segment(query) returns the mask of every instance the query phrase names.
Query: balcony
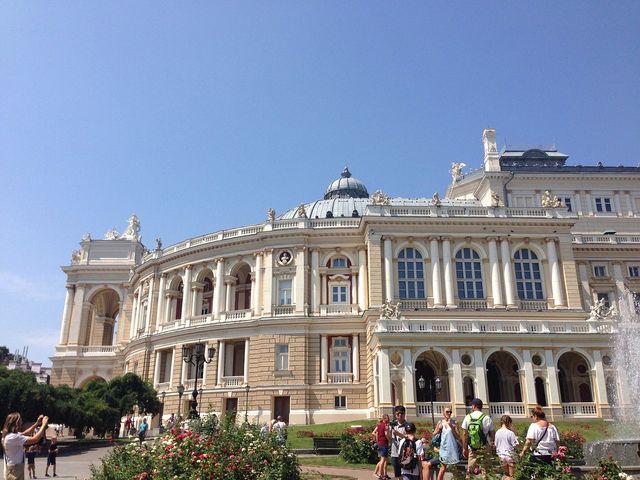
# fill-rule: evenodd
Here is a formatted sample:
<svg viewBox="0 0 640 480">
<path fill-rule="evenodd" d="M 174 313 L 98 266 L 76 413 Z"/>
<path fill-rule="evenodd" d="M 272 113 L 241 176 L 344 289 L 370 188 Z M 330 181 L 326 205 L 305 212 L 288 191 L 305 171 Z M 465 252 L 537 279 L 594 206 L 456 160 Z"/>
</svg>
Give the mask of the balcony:
<svg viewBox="0 0 640 480">
<path fill-rule="evenodd" d="M 109 346 L 84 346 L 80 348 L 79 354 L 82 356 L 106 356 L 104 355 L 110 356 L 115 355 L 116 346 L 113 345 Z"/>
<path fill-rule="evenodd" d="M 222 382 L 221 382 L 223 387 L 228 388 L 242 387 L 244 384 L 244 376 L 225 376 L 223 377 L 222 378 Z"/>
<path fill-rule="evenodd" d="M 548 310 L 548 304 L 546 300 L 518 300 L 518 305 L 521 310 L 534 311 L 541 311 Z"/>
<path fill-rule="evenodd" d="M 426 299 L 417 300 L 407 299 L 397 299 L 396 297 L 395 302 L 400 302 L 400 306 L 401 310 L 413 310 L 415 311 L 420 310 L 424 310 L 428 308 L 428 304 Z"/>
<path fill-rule="evenodd" d="M 327 373 L 327 382 L 334 384 L 345 384 L 352 383 L 352 379 L 353 377 L 352 373 Z"/>
<path fill-rule="evenodd" d="M 490 414 L 496 416 L 509 415 L 513 417 L 518 417 L 525 418 L 528 416 L 526 408 L 524 403 L 508 402 L 492 402 L 489 407 Z"/>
<path fill-rule="evenodd" d="M 226 321 L 231 322 L 236 321 L 247 320 L 252 318 L 252 309 L 244 309 L 242 310 L 237 310 L 225 312 L 221 314 L 221 321 Z"/>
<path fill-rule="evenodd" d="M 460 299 L 457 304 L 458 308 L 464 310 L 473 310 L 477 311 L 482 310 L 487 310 L 487 301 L 483 299 Z"/>
<path fill-rule="evenodd" d="M 327 305 L 320 305 L 320 313 L 322 316 L 333 315 L 358 315 L 358 304 L 329 304 Z"/>
<path fill-rule="evenodd" d="M 273 314 L 276 316 L 285 316 L 294 315 L 295 311 L 295 305 L 291 304 L 287 305 L 275 305 L 271 308 L 273 308 Z"/>
<path fill-rule="evenodd" d="M 570 403 L 562 403 L 562 410 L 564 417 L 581 418 L 588 418 L 597 417 L 597 408 L 595 402 L 574 402 Z"/>
</svg>

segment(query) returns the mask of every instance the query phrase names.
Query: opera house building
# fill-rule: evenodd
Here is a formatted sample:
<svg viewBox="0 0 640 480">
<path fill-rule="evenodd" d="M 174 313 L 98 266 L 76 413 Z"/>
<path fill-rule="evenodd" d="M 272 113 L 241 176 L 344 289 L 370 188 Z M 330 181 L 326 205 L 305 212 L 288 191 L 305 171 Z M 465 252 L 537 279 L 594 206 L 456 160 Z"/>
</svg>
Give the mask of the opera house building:
<svg viewBox="0 0 640 480">
<path fill-rule="evenodd" d="M 469 171 L 464 163 L 451 164 L 451 182 L 442 196 L 425 192 L 425 198 L 394 197 L 381 190 L 371 192 L 346 169 L 332 182 L 335 172 L 327 172 L 328 188 L 313 202 L 296 205 L 284 213 L 268 210 L 264 222 L 206 234 L 170 246 L 144 246 L 140 240 L 140 222 L 133 214 L 124 233 L 109 231 L 104 240 L 84 236 L 65 271 L 67 292 L 58 344 L 53 358 L 52 382 L 80 387 L 91 381 L 133 372 L 149 380 L 163 397 L 165 418 L 179 410 L 186 415 L 196 387 L 199 411 L 234 412 L 260 423 L 280 414 L 291 423 L 302 424 L 373 418 L 399 404 L 407 406 L 409 419 L 438 413 L 451 404 L 459 417 L 472 397 L 482 398 L 491 414 L 525 418 L 533 405 L 542 404 L 553 419 L 611 417 L 617 409 L 632 402 L 614 368 L 610 340 L 625 304 L 632 305 L 640 290 L 640 167 L 576 165 L 554 147 L 497 149 L 494 129 L 483 131 L 484 167 Z M 203 362 L 184 362 L 198 354 Z"/>
</svg>

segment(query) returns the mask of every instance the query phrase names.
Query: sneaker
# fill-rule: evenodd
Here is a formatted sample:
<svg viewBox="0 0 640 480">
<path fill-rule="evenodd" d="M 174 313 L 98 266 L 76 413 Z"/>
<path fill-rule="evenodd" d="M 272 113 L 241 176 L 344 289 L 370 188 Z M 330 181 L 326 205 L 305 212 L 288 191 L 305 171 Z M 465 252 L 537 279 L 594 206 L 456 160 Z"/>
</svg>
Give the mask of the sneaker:
<svg viewBox="0 0 640 480">
<path fill-rule="evenodd" d="M 49 477 L 51 476 L 47 473 L 45 473 L 45 477 Z"/>
<path fill-rule="evenodd" d="M 57 473 L 56 475 L 54 472 L 53 477 L 57 477 Z"/>
</svg>

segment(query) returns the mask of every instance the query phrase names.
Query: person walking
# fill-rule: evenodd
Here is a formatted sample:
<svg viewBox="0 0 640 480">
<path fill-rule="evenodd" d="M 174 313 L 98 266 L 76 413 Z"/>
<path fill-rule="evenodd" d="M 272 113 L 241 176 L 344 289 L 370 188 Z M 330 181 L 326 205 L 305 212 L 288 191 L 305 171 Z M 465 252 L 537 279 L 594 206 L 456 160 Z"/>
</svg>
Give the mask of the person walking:
<svg viewBox="0 0 640 480">
<path fill-rule="evenodd" d="M 36 445 L 44 435 L 47 427 L 48 420 L 47 416 L 40 415 L 35 423 L 30 427 L 24 431 L 20 431 L 23 425 L 23 423 L 20 413 L 14 412 L 9 414 L 6 418 L 2 433 L 2 444 L 4 451 L 4 480 L 24 480 L 25 452 L 24 450 L 26 446 Z M 34 434 L 36 427 L 40 429 Z"/>
<path fill-rule="evenodd" d="M 56 468 L 56 461 L 58 452 L 57 437 L 52 437 L 51 442 L 48 449 L 47 462 L 45 473 L 45 477 L 49 477 L 48 470 L 51 465 L 53 469 L 53 477 L 57 477 Z"/>
<path fill-rule="evenodd" d="M 490 416 L 482 412 L 483 404 L 482 400 L 478 398 L 474 398 L 471 402 L 472 411 L 466 415 L 462 423 L 461 427 L 463 431 L 462 442 L 462 452 L 464 457 L 468 459 L 468 464 L 466 478 L 469 479 L 471 471 L 477 462 L 477 456 L 475 452 L 481 449 L 488 443 L 492 443 L 494 436 L 494 427 Z"/>
<path fill-rule="evenodd" d="M 144 417 L 142 422 L 140 424 L 138 430 L 138 436 L 140 444 L 141 446 L 146 436 L 146 434 L 148 429 L 148 425 L 146 417 Z"/>
<path fill-rule="evenodd" d="M 422 441 L 415 438 L 416 425 L 408 421 L 405 426 L 405 436 L 401 441 L 399 445 L 399 462 L 401 466 L 401 476 L 402 480 L 420 480 L 420 473 L 421 463 L 424 453 Z"/>
<path fill-rule="evenodd" d="M 536 406 L 531 412 L 532 422 L 528 429 L 524 446 L 520 454 L 521 459 L 530 448 L 533 452 L 533 459 L 536 461 L 550 464 L 552 461 L 552 454 L 557 450 L 557 443 L 560 437 L 558 431 L 555 426 L 546 420 L 546 416 L 543 410 L 540 406 Z"/>
<path fill-rule="evenodd" d="M 378 462 L 375 469 L 374 474 L 379 480 L 386 480 L 390 479 L 387 474 L 387 467 L 389 451 L 389 444 L 391 439 L 390 418 L 388 414 L 383 414 L 378 424 L 377 424 L 372 433 L 376 442 L 379 458 Z"/>
<path fill-rule="evenodd" d="M 273 425 L 272 431 L 275 432 L 279 440 L 283 444 L 285 444 L 287 439 L 287 425 L 282 416 L 277 416 L 276 421 Z"/>
<path fill-rule="evenodd" d="M 407 423 L 405 415 L 406 415 L 406 410 L 404 406 L 399 405 L 394 408 L 395 421 L 391 425 L 391 458 L 394 471 L 394 476 L 397 480 L 401 480 L 402 476 L 402 471 L 399 459 L 399 448 L 400 442 L 406 437 L 406 429 Z"/>
<path fill-rule="evenodd" d="M 459 446 L 461 442 L 456 421 L 452 417 L 452 407 L 446 407 L 443 411 L 443 418 L 438 423 L 434 432 L 434 435 L 440 434 L 440 440 L 439 455 L 440 467 L 438 473 L 437 480 L 443 480 L 448 467 L 457 465 L 460 461 L 459 454 Z"/>
<path fill-rule="evenodd" d="M 27 447 L 25 455 L 27 460 L 27 470 L 30 478 L 36 479 L 35 466 L 35 458 L 38 452 L 38 445 L 32 445 Z"/>
</svg>

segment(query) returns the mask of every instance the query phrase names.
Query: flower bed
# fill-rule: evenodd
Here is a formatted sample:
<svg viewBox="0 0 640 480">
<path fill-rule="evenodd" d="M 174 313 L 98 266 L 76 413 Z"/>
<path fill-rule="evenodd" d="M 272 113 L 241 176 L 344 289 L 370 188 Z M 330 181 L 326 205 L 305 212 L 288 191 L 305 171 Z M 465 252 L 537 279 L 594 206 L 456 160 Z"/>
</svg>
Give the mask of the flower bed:
<svg viewBox="0 0 640 480">
<path fill-rule="evenodd" d="M 274 434 L 260 435 L 258 427 L 247 425 L 237 426 L 227 422 L 220 426 L 215 422 L 203 421 L 184 431 L 172 430 L 152 444 L 138 445 L 134 443 L 121 447 L 116 447 L 102 462 L 100 466 L 92 468 L 92 479 L 97 480 L 135 480 L 158 479 L 202 480 L 206 479 L 227 480 L 239 480 L 249 478 L 263 480 L 274 479 L 297 480 L 301 477 L 297 458 Z"/>
</svg>

